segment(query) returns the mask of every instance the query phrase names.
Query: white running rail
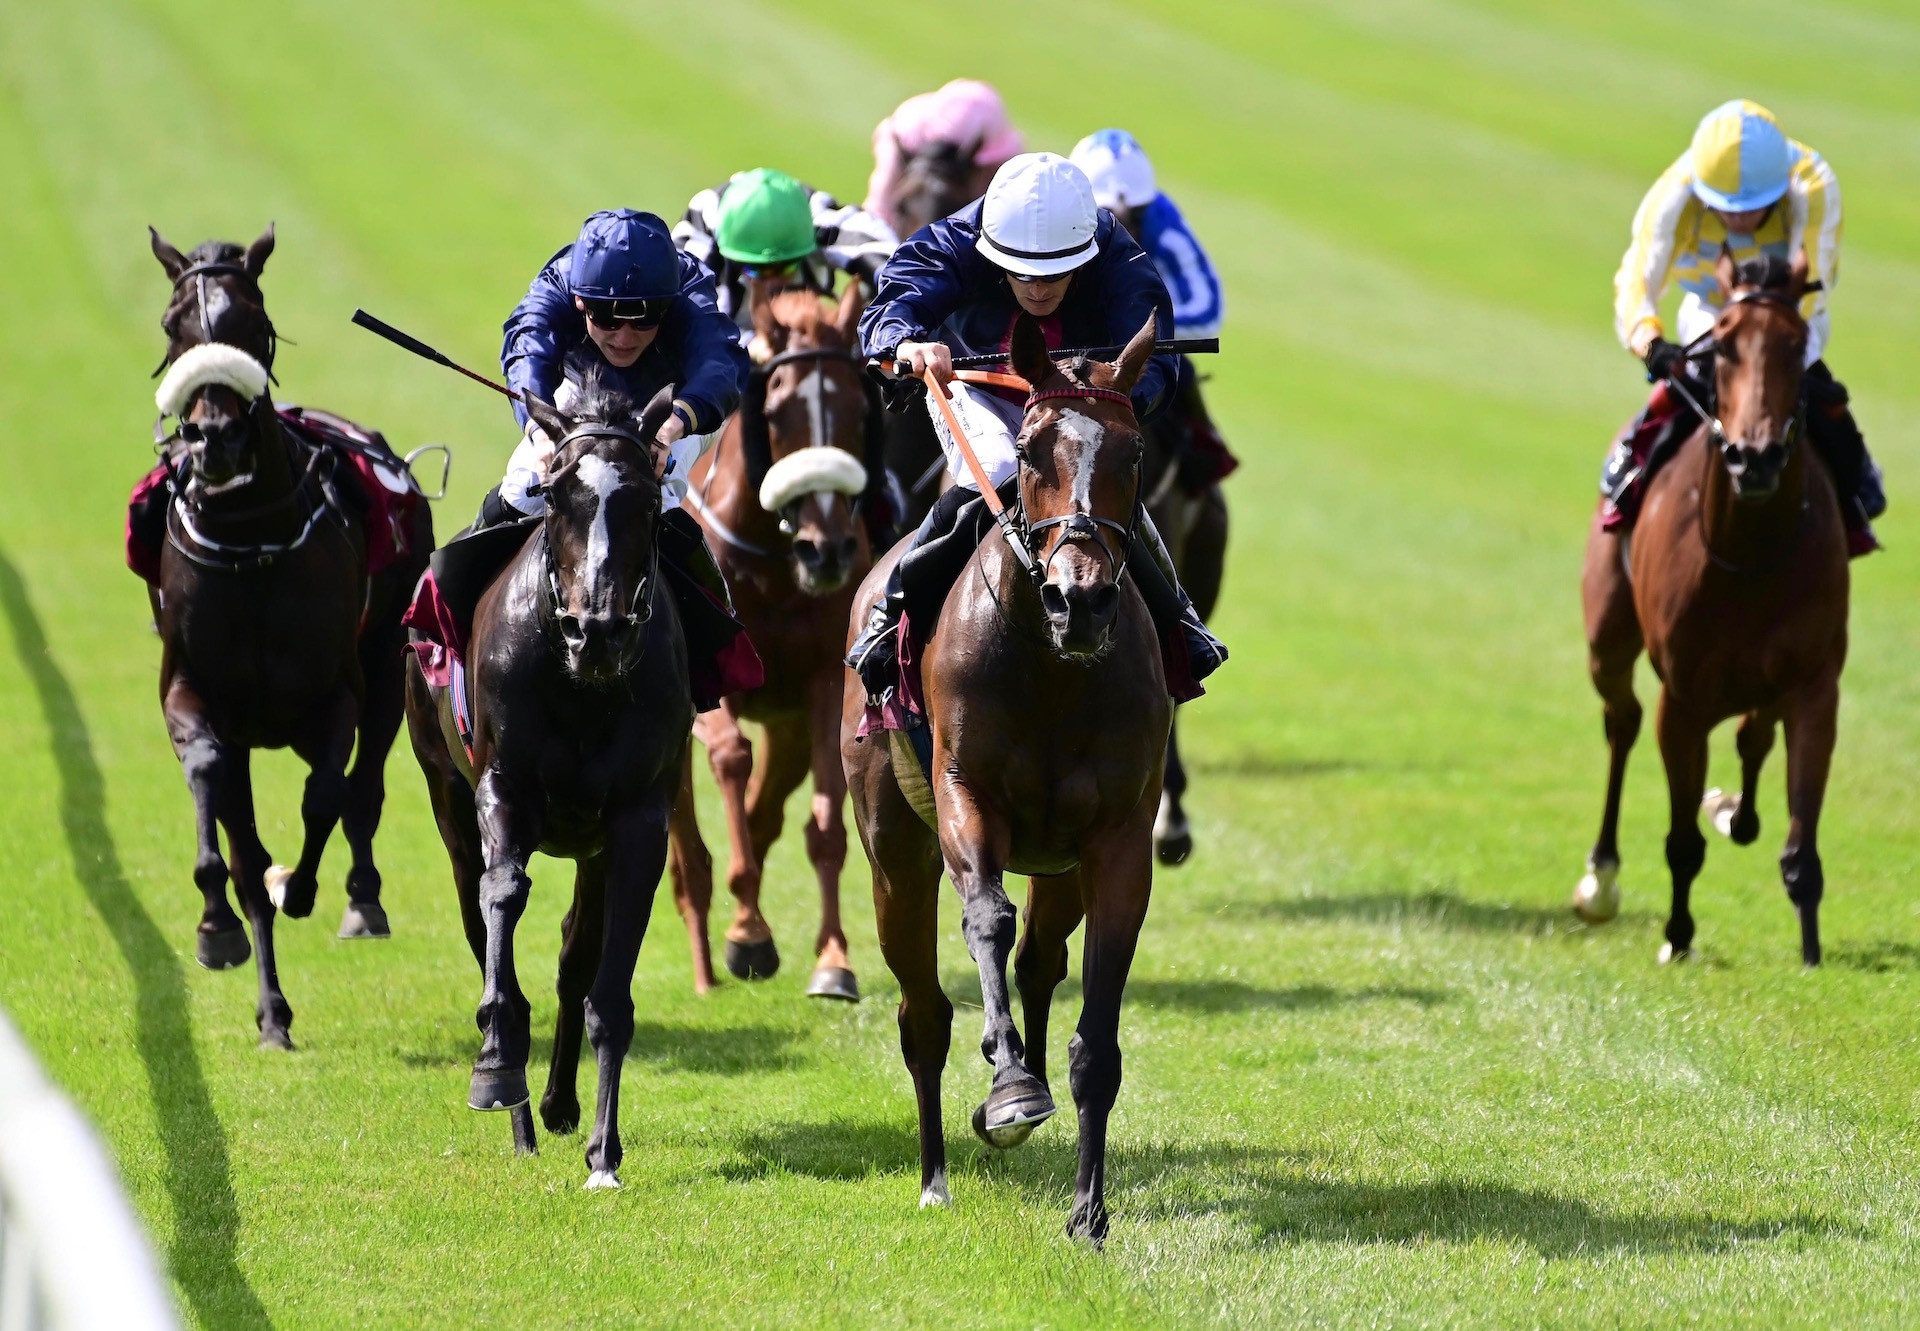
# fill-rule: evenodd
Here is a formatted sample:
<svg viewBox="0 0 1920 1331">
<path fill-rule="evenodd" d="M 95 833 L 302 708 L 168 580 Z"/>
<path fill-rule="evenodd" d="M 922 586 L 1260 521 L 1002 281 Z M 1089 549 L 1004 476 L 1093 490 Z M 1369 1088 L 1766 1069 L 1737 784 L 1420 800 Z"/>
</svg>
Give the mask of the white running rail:
<svg viewBox="0 0 1920 1331">
<path fill-rule="evenodd" d="M 0 1013 L 0 1331 L 174 1331 L 179 1325 L 151 1249 L 122 1191 L 118 1175 L 88 1122 L 48 1080 L 4 1013 Z"/>
</svg>

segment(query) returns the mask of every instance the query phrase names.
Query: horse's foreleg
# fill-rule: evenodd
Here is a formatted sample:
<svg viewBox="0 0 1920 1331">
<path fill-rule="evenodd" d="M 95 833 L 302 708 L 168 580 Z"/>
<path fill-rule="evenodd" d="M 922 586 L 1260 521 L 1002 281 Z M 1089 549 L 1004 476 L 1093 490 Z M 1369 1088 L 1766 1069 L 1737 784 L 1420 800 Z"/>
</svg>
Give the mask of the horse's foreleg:
<svg viewBox="0 0 1920 1331">
<path fill-rule="evenodd" d="M 1662 963 L 1687 957 L 1695 931 L 1689 904 L 1691 886 L 1704 862 L 1706 844 L 1697 824 L 1707 768 L 1707 725 L 1673 707 L 1671 694 L 1663 689 L 1655 727 L 1669 786 L 1670 824 L 1665 846 L 1672 886 L 1671 908 L 1660 956 Z"/>
<path fill-rule="evenodd" d="M 483 1040 L 472 1074 L 469 1104 L 477 1110 L 511 1110 L 525 1106 L 529 1098 L 525 1071 L 530 1041 L 529 1004 L 518 982 L 514 958 L 514 930 L 528 902 L 531 884 L 524 867 L 539 842 L 537 819 L 538 798 L 508 787 L 496 768 L 489 768 L 482 776 L 477 790 L 476 807 L 486 866 L 479 883 L 479 907 L 484 927 L 483 994 L 475 1019 Z M 516 1146 L 531 1144 L 520 1140 L 521 1116 L 516 1116 Z"/>
<path fill-rule="evenodd" d="M 278 980 L 275 935 L 276 910 L 263 882 L 272 860 L 258 835 L 250 772 L 250 752 L 236 749 L 220 820 L 227 833 L 237 897 L 253 928 L 258 996 L 256 1017 L 262 1046 L 293 1049 L 290 1032 L 293 1015 Z"/>
<path fill-rule="evenodd" d="M 1055 990 L 1068 971 L 1067 941 L 1083 917 L 1081 881 L 1077 872 L 1031 880 L 1025 924 L 1013 957 L 1014 982 L 1020 994 L 1025 1025 L 1025 1059 L 1028 1069 L 1043 1082 L 1047 1082 L 1047 1037 L 1051 1002 Z"/>
<path fill-rule="evenodd" d="M 1187 775 L 1178 745 L 1177 709 L 1169 729 L 1165 766 L 1166 775 L 1154 829 L 1155 852 L 1161 863 L 1172 866 L 1184 863 L 1192 853 L 1193 843 L 1190 824 L 1183 806 L 1183 798 L 1188 785 Z"/>
<path fill-rule="evenodd" d="M 548 1080 L 540 1105 L 541 1119 L 550 1132 L 567 1135 L 577 1129 L 580 1113 L 577 1086 L 577 1073 L 584 1017 L 584 1001 L 599 967 L 605 926 L 606 860 L 604 855 L 577 862 L 573 901 L 562 923 L 562 940 L 556 985 L 558 1005 Z"/>
<path fill-rule="evenodd" d="M 1083 851 L 1080 876 L 1087 919 L 1083 956 L 1083 1007 L 1076 1031 L 1068 1050 L 1071 1085 L 1080 1121 L 1074 1203 L 1067 1224 L 1067 1234 L 1102 1245 L 1109 1229 L 1104 1187 L 1107 1126 L 1122 1078 L 1118 1028 L 1122 996 L 1150 898 L 1152 876 L 1150 830 L 1146 818 L 1136 818 L 1134 825 L 1103 836 Z"/>
<path fill-rule="evenodd" d="M 380 898 L 382 879 L 374 859 L 374 841 L 381 819 L 385 795 L 384 769 L 404 711 L 404 634 L 396 622 L 387 630 L 371 625 L 360 646 L 365 693 L 359 714 L 358 739 L 352 768 L 347 778 L 347 796 L 341 822 L 353 858 L 346 880 L 347 902 L 339 932 L 341 939 L 387 938 L 391 930 Z"/>
<path fill-rule="evenodd" d="M 294 747 L 311 769 L 305 784 L 301 808 L 304 836 L 298 861 L 291 870 L 276 865 L 267 870 L 266 885 L 275 905 L 292 918 L 304 918 L 311 914 L 317 893 L 317 872 L 328 841 L 345 808 L 348 791 L 345 770 L 353 747 L 360 703 L 352 692 L 343 687 L 330 699 L 306 741 Z"/>
<path fill-rule="evenodd" d="M 1002 1148 L 1021 1144 L 1036 1126 L 1056 1111 L 1045 1084 L 1023 1065 L 1024 1048 L 1012 1016 L 1007 971 L 1015 939 L 1017 913 L 1004 889 L 1003 872 L 1011 835 L 1004 822 L 981 809 L 963 784 L 947 769 L 937 800 L 940 814 L 942 854 L 962 902 L 962 933 L 979 972 L 984 1018 L 981 1052 L 994 1071 L 992 1091 L 973 1116 L 974 1131 L 991 1145 Z M 936 771 L 945 768 L 936 757 Z"/>
<path fill-rule="evenodd" d="M 1839 689 L 1837 666 L 1795 698 L 1786 710 L 1787 786 L 1790 826 L 1780 860 L 1784 885 L 1800 917 L 1803 964 L 1816 967 L 1822 959 L 1817 915 L 1824 891 L 1824 874 L 1816 839 L 1836 736 Z"/>
<path fill-rule="evenodd" d="M 1587 550 L 1583 587 L 1590 678 L 1603 703 L 1603 729 L 1609 752 L 1608 779 L 1599 832 L 1588 860 L 1587 871 L 1575 890 L 1572 909 L 1585 921 L 1596 924 L 1614 919 L 1620 908 L 1618 829 L 1622 790 L 1629 756 L 1641 728 L 1644 712 L 1633 690 L 1633 672 L 1644 642 L 1616 535 L 1600 530 L 1596 521 Z"/>
<path fill-rule="evenodd" d="M 725 961 L 730 972 L 740 979 L 769 979 L 779 965 L 770 927 L 760 911 L 761 866 L 753 852 L 753 842 L 747 812 L 747 788 L 753 773 L 753 749 L 730 705 L 724 703 L 720 709 L 704 713 L 696 719 L 694 733 L 707 748 L 710 766 L 721 796 L 729 843 L 728 887 L 736 902 L 735 915 L 725 934 Z"/>
<path fill-rule="evenodd" d="M 676 905 L 688 930 L 695 991 L 703 995 L 715 986 L 708 929 L 713 887 L 711 856 L 700 831 L 692 782 L 692 753 L 690 740 L 682 766 L 680 785 L 669 825 L 669 865 Z"/>
<path fill-rule="evenodd" d="M 633 1034 L 632 978 L 667 852 L 667 825 L 674 789 L 662 790 L 657 803 L 619 812 L 609 829 L 605 888 L 604 939 L 598 966 L 585 1005 L 586 1031 L 597 1059 L 596 1122 L 586 1150 L 589 1189 L 619 1187 L 617 1172 L 624 1156 L 617 1118 L 621 1073 Z"/>
<path fill-rule="evenodd" d="M 245 929 L 228 900 L 229 867 L 219 851 L 218 820 L 233 767 L 228 748 L 220 743 L 205 720 L 201 700 L 188 685 L 175 680 L 166 690 L 162 709 L 195 811 L 196 855 L 193 878 L 203 897 L 203 913 L 197 929 L 196 958 L 201 966 L 213 971 L 243 965 L 251 953 Z"/>
<path fill-rule="evenodd" d="M 1739 845 L 1748 845 L 1757 839 L 1760 827 L 1757 805 L 1757 786 L 1764 763 L 1773 746 L 1778 714 L 1768 710 L 1756 710 L 1743 717 L 1737 733 L 1737 749 L 1742 762 L 1742 788 L 1738 797 L 1731 798 L 1717 790 L 1707 792 L 1702 808 L 1711 818 L 1716 829 Z"/>
<path fill-rule="evenodd" d="M 857 1001 L 860 993 L 851 965 L 840 910 L 841 879 L 847 856 L 847 835 L 844 820 L 847 783 L 839 752 L 841 668 L 837 665 L 817 679 L 811 692 L 809 722 L 810 760 L 813 794 L 805 835 L 807 854 L 816 874 L 821 900 L 821 919 L 816 941 L 816 967 L 807 989 L 810 996 Z"/>
</svg>

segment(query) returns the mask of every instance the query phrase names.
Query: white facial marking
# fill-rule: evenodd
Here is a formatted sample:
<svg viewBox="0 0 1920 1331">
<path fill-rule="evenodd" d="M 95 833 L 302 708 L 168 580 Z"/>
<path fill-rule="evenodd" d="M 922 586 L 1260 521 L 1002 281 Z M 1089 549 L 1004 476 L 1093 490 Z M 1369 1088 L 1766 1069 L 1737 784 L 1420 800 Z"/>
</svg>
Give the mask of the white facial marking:
<svg viewBox="0 0 1920 1331">
<path fill-rule="evenodd" d="M 1091 513 L 1091 488 L 1100 449 L 1104 439 L 1104 427 L 1090 417 L 1069 407 L 1061 412 L 1056 423 L 1056 429 L 1078 447 L 1076 473 L 1073 481 L 1072 494 L 1076 512 Z"/>
<path fill-rule="evenodd" d="M 827 446 L 831 441 L 826 396 L 835 387 L 824 374 L 816 371 L 801 378 L 794 391 L 808 406 L 811 434 L 810 446 Z"/>
<path fill-rule="evenodd" d="M 610 534 L 608 526 L 607 503 L 609 497 L 619 484 L 618 474 L 612 466 L 597 456 L 589 454 L 580 459 L 575 474 L 596 496 L 598 501 L 587 544 L 585 566 L 589 587 L 595 587 L 600 580 L 610 553 Z"/>
</svg>

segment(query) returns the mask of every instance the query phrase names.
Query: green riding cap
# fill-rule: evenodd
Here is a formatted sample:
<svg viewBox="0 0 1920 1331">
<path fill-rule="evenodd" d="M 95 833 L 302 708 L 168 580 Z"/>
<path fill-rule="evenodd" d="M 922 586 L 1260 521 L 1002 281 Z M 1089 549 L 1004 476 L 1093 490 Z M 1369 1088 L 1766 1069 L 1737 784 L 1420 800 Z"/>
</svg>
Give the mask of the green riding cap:
<svg viewBox="0 0 1920 1331">
<path fill-rule="evenodd" d="M 724 258 L 745 265 L 772 265 L 796 261 L 814 253 L 816 245 L 809 192 L 798 180 L 776 169 L 760 168 L 737 175 L 726 188 L 721 200 L 716 230 L 717 247 Z"/>
</svg>

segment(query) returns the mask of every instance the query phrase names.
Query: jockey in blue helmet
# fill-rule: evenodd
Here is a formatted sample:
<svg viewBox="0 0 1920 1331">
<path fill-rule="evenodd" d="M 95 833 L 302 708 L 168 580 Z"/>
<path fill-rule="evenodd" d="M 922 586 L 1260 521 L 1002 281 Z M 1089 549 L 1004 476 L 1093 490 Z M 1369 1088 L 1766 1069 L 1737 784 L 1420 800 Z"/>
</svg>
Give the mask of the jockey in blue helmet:
<svg viewBox="0 0 1920 1331">
<path fill-rule="evenodd" d="M 1024 395 L 951 380 L 953 354 L 1006 353 L 1014 324 L 1023 314 L 1038 320 L 1050 346 L 1106 346 L 1126 343 L 1151 318 L 1166 337 L 1173 323 L 1166 289 L 1149 258 L 1108 211 L 1097 206 L 1085 173 L 1057 154 L 1035 153 L 1013 157 L 1000 168 L 983 198 L 947 218 L 937 220 L 902 243 L 880 273 L 878 294 L 861 319 L 862 352 L 871 360 L 892 360 L 901 374 L 930 370 L 949 387 L 956 413 L 991 482 L 1004 490 L 1017 474 L 1015 443 L 1024 415 Z M 933 507 L 901 557 L 847 659 L 876 703 L 895 680 L 895 633 L 902 610 L 913 609 L 913 622 L 929 626 L 989 522 L 984 504 L 934 404 L 928 402 L 952 474 L 962 478 Z M 1152 521 L 1142 514 L 1129 565 L 1161 636 L 1185 643 L 1193 680 L 1205 678 L 1228 656 L 1193 611 Z M 1144 421 L 1165 407 L 1179 372 L 1173 356 L 1152 356 L 1131 394 L 1137 416 Z"/>
</svg>

